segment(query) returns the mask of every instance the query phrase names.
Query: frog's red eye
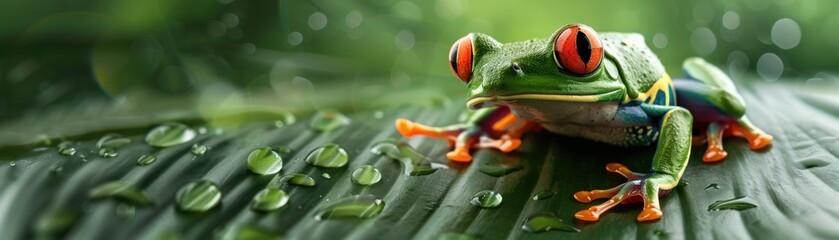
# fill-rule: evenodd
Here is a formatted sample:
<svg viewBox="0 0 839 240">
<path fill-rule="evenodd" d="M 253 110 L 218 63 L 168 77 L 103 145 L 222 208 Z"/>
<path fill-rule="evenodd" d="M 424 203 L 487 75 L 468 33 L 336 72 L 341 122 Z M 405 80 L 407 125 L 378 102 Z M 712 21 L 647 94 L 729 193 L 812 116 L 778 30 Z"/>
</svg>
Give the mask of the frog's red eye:
<svg viewBox="0 0 839 240">
<path fill-rule="evenodd" d="M 562 29 L 554 41 L 554 58 L 559 67 L 574 75 L 586 75 L 591 73 L 599 67 L 603 57 L 603 51 L 601 42 L 595 31 L 589 27 L 584 25 L 571 25 Z"/>
<path fill-rule="evenodd" d="M 473 60 L 473 50 L 472 41 L 469 35 L 461 38 L 455 42 L 450 51 L 449 58 L 450 66 L 455 75 L 464 82 L 468 83 L 471 78 L 472 74 Z"/>
</svg>

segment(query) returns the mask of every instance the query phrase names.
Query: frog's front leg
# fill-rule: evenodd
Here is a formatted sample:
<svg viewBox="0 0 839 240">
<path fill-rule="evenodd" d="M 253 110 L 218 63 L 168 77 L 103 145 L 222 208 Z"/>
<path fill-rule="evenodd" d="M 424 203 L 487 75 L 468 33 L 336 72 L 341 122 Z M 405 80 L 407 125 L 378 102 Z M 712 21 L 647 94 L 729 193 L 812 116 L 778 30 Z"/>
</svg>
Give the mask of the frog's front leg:
<svg viewBox="0 0 839 240">
<path fill-rule="evenodd" d="M 574 215 L 577 219 L 588 221 L 597 221 L 602 214 L 619 203 L 631 203 L 639 199 L 643 200 L 644 206 L 642 211 L 637 217 L 637 221 L 649 221 L 658 219 L 663 216 L 658 197 L 667 193 L 677 185 L 687 165 L 691 147 L 692 116 L 686 109 L 679 107 L 642 104 L 641 108 L 651 117 L 658 119 L 658 124 L 660 131 L 660 135 L 651 171 L 645 174 L 633 172 L 624 166 L 616 163 L 611 163 L 606 166 L 607 171 L 618 173 L 627 178 L 628 182 L 607 190 L 598 190 L 577 192 L 574 196 L 576 200 L 585 203 L 601 198 L 611 198 L 603 203 L 578 212 Z"/>
<path fill-rule="evenodd" d="M 469 162 L 472 158 L 470 152 L 470 148 L 493 148 L 505 152 L 514 151 L 521 143 L 520 137 L 525 133 L 539 128 L 535 123 L 517 118 L 510 112 L 509 108 L 503 106 L 495 108 L 480 109 L 468 117 L 465 122 L 441 127 L 432 127 L 410 121 L 406 119 L 397 119 L 396 124 L 397 130 L 405 137 L 409 138 L 420 135 L 435 138 L 446 138 L 455 148 L 446 155 L 450 160 L 460 162 Z"/>
</svg>

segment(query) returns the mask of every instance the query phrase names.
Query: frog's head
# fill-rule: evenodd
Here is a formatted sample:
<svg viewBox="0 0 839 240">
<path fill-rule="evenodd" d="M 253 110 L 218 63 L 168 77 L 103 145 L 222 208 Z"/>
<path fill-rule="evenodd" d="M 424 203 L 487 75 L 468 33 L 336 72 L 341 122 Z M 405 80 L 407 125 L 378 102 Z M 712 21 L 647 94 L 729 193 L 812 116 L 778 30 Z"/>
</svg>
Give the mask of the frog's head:
<svg viewBox="0 0 839 240">
<path fill-rule="evenodd" d="M 472 109 L 499 104 L 514 104 L 528 100 L 527 102 L 586 102 L 591 103 L 623 100 L 625 93 L 625 88 L 618 76 L 614 62 L 605 58 L 603 46 L 596 32 L 589 27 L 581 24 L 572 24 L 559 29 L 547 40 L 532 40 L 507 44 L 502 44 L 486 34 L 472 33 L 455 42 L 449 55 L 451 69 L 458 78 L 465 82 L 470 89 L 467 106 Z M 610 68 L 608 72 L 603 68 Z"/>
</svg>

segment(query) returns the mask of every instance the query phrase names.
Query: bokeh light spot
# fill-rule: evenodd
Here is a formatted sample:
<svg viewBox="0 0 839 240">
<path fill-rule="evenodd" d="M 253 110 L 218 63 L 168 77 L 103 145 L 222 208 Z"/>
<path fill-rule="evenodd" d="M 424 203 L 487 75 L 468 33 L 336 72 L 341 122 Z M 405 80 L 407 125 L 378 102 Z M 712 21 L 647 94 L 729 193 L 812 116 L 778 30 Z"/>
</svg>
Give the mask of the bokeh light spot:
<svg viewBox="0 0 839 240">
<path fill-rule="evenodd" d="M 346 15 L 345 20 L 346 25 L 350 28 L 355 28 L 359 26 L 362 22 L 363 20 L 363 16 L 359 11 L 355 10 L 356 11 L 352 11 Z"/>
<path fill-rule="evenodd" d="M 722 21 L 723 25 L 726 29 L 733 30 L 738 28 L 740 24 L 740 17 L 738 13 L 731 11 L 727 11 L 723 16 Z"/>
<path fill-rule="evenodd" d="M 308 19 L 308 24 L 311 29 L 316 30 L 320 30 L 324 28 L 327 24 L 327 19 L 326 15 L 320 12 L 316 12 L 312 14 L 311 14 Z"/>
<path fill-rule="evenodd" d="M 777 55 L 773 53 L 764 53 L 758 60 L 756 65 L 758 74 L 760 77 L 767 81 L 774 81 L 780 78 L 784 70 L 784 64 L 781 58 Z"/>
<path fill-rule="evenodd" d="M 705 27 L 701 27 L 694 30 L 691 35 L 690 40 L 691 44 L 696 52 L 698 54 L 703 56 L 707 55 L 711 53 L 716 49 L 717 43 L 716 37 L 714 33 L 709 29 Z"/>
<path fill-rule="evenodd" d="M 293 46 L 296 46 L 302 43 L 303 39 L 303 35 L 299 32 L 290 32 L 287 38 L 288 43 Z"/>
<path fill-rule="evenodd" d="M 414 45 L 415 43 L 415 39 L 414 35 L 411 31 L 407 30 L 401 30 L 395 37 L 395 43 L 397 48 L 404 51 L 411 49 Z"/>
<path fill-rule="evenodd" d="M 780 48 L 783 49 L 791 49 L 795 47 L 800 43 L 801 37 L 801 30 L 799 26 L 796 22 L 791 19 L 787 18 L 783 18 L 775 22 L 772 28 L 771 33 L 772 42 Z"/>
<path fill-rule="evenodd" d="M 653 45 L 658 48 L 665 48 L 668 44 L 668 39 L 666 35 L 662 33 L 658 33 L 654 35 L 653 40 Z"/>
</svg>

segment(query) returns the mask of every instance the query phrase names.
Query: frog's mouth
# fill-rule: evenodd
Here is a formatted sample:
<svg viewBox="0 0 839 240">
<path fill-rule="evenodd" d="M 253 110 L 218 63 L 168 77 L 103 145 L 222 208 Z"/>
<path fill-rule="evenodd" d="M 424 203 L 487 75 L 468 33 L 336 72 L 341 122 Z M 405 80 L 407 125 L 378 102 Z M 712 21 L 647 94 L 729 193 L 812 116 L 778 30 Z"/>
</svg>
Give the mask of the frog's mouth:
<svg viewBox="0 0 839 240">
<path fill-rule="evenodd" d="M 492 105 L 495 104 L 506 104 L 520 100 L 538 100 L 564 102 L 575 102 L 588 103 L 610 101 L 617 101 L 621 100 L 621 90 L 617 89 L 606 93 L 587 95 L 567 95 L 545 94 L 526 94 L 504 95 L 501 96 L 497 95 L 491 96 L 475 97 L 467 101 L 467 107 L 471 109 L 475 109 L 483 107 L 488 104 Z"/>
</svg>

